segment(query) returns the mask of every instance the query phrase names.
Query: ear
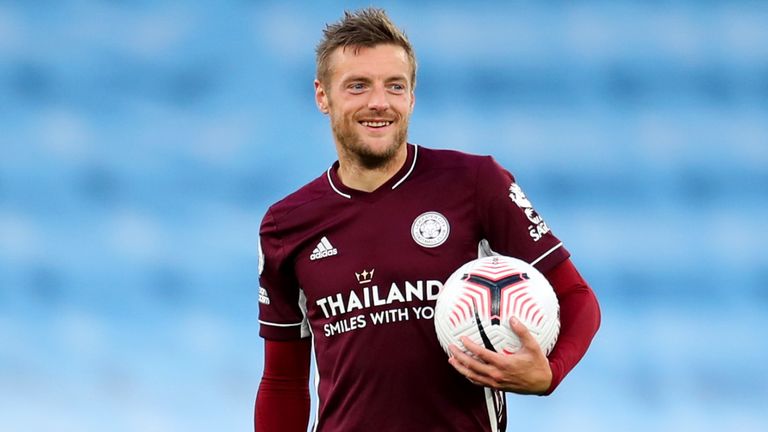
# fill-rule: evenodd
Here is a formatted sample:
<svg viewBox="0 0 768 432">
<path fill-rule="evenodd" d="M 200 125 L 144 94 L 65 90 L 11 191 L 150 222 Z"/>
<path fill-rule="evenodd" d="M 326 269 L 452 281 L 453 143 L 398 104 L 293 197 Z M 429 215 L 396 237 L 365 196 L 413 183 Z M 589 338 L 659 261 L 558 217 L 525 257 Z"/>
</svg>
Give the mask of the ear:
<svg viewBox="0 0 768 432">
<path fill-rule="evenodd" d="M 319 110 L 324 114 L 329 114 L 329 103 L 328 96 L 319 80 L 315 79 L 314 83 L 315 91 L 315 98 L 316 104 Z"/>
<path fill-rule="evenodd" d="M 415 91 L 413 90 L 411 90 L 411 95 L 410 93 L 411 98 L 410 105 L 410 112 L 412 113 L 414 108 L 416 99 L 415 96 Z"/>
</svg>

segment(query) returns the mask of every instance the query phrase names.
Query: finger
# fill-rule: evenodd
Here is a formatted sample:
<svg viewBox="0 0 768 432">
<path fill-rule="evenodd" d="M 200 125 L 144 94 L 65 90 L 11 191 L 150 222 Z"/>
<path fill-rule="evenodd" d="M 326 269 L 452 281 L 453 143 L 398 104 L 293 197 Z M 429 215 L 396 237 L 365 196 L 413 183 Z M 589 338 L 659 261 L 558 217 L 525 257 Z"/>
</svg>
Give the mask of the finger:
<svg viewBox="0 0 768 432">
<path fill-rule="evenodd" d="M 448 346 L 452 355 L 452 359 L 456 360 L 464 366 L 467 367 L 473 362 L 477 361 L 456 346 L 452 344 Z"/>
<path fill-rule="evenodd" d="M 496 387 L 498 385 L 490 379 L 474 372 L 474 371 L 467 367 L 463 364 L 455 357 L 449 358 L 449 362 L 457 371 L 459 373 L 469 380 L 473 384 L 480 386 L 492 387 Z"/>
<path fill-rule="evenodd" d="M 517 335 L 521 342 L 522 347 L 525 347 L 531 349 L 539 349 L 540 351 L 540 346 L 536 340 L 525 325 L 519 320 L 514 316 L 510 318 L 510 326 L 515 334 Z"/>
<path fill-rule="evenodd" d="M 454 345 L 450 345 L 449 348 L 454 357 L 453 358 L 459 362 L 462 366 L 473 373 L 473 375 L 484 376 L 489 376 L 494 369 L 494 368 L 471 356 L 464 352 Z"/>
<path fill-rule="evenodd" d="M 459 373 L 464 376 L 472 382 L 475 383 L 470 377 L 472 375 L 472 371 L 470 370 L 454 357 L 450 357 L 449 362 L 454 368 Z"/>
<path fill-rule="evenodd" d="M 476 384 L 476 382 L 472 380 L 471 376 L 473 375 L 472 371 L 457 358 L 455 357 L 448 357 L 448 363 L 450 363 L 457 372 L 463 375 L 474 384 Z"/>
<path fill-rule="evenodd" d="M 467 349 L 474 354 L 484 362 L 488 364 L 496 364 L 498 360 L 498 353 L 492 351 L 476 343 L 466 336 L 462 336 L 461 339 L 462 342 Z"/>
</svg>

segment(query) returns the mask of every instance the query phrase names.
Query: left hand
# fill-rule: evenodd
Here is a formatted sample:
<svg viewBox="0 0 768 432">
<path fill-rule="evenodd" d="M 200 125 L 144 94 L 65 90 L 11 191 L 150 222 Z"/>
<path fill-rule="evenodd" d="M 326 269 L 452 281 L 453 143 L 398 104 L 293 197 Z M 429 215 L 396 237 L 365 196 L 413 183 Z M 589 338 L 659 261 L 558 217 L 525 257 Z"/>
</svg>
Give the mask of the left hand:
<svg viewBox="0 0 768 432">
<path fill-rule="evenodd" d="M 475 357 L 466 354 L 453 344 L 448 347 L 453 355 L 449 359 L 449 363 L 459 372 L 475 384 L 509 392 L 524 394 L 543 394 L 550 386 L 552 379 L 552 374 L 549 362 L 537 342 L 522 322 L 512 317 L 510 321 L 510 326 L 521 342 L 521 348 L 516 352 L 510 355 L 493 352 L 473 342 L 465 336 L 461 338 L 462 343 Z"/>
</svg>

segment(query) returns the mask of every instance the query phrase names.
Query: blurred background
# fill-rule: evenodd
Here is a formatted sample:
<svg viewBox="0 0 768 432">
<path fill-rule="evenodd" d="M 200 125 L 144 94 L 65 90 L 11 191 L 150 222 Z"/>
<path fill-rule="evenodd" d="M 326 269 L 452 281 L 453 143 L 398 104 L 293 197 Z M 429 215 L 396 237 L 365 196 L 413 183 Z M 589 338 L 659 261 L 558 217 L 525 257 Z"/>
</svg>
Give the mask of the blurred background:
<svg viewBox="0 0 768 432">
<path fill-rule="evenodd" d="M 323 172 L 335 159 L 329 125 L 313 104 L 314 50 L 324 24 L 339 19 L 344 8 L 367 6 L 370 2 L 0 0 L 0 431 L 246 431 L 252 428 L 252 406 L 262 367 L 262 347 L 257 324 L 257 241 L 259 224 L 267 206 Z M 554 395 L 546 398 L 510 396 L 510 430 L 645 431 L 768 431 L 768 260 L 764 251 L 768 240 L 768 1 L 563 1 L 473 2 L 425 1 L 379 3 L 413 40 L 420 65 L 416 107 L 409 140 L 426 146 L 493 155 L 511 171 L 567 248 L 602 302 L 603 324 L 591 350 Z"/>
</svg>

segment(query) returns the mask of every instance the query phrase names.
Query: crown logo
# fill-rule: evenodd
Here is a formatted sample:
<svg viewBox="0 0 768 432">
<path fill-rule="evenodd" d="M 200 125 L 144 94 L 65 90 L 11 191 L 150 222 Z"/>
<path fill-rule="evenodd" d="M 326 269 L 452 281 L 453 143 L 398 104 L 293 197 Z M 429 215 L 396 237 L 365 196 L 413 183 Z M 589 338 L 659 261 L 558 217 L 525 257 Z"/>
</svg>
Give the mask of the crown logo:
<svg viewBox="0 0 768 432">
<path fill-rule="evenodd" d="M 365 270 L 360 273 L 355 272 L 355 275 L 357 280 L 359 284 L 364 284 L 369 283 L 372 281 L 375 269 L 371 269 L 370 271 L 366 270 Z"/>
</svg>

